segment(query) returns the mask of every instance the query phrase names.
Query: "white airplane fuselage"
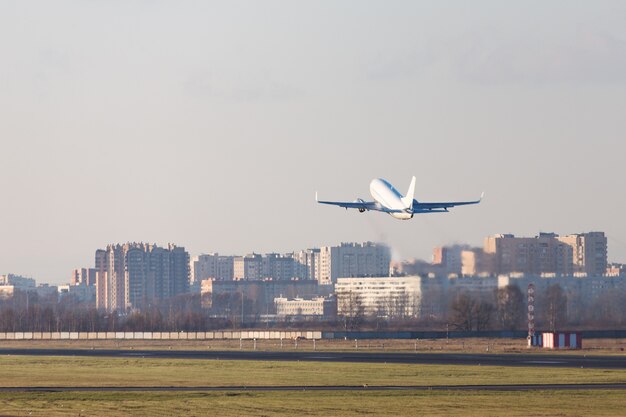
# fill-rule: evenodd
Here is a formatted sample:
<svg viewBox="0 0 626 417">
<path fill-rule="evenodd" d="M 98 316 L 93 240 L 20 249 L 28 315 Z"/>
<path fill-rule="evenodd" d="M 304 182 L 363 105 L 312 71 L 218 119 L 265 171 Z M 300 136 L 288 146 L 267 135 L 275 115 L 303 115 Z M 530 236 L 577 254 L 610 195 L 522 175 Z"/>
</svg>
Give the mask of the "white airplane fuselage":
<svg viewBox="0 0 626 417">
<path fill-rule="evenodd" d="M 321 204 L 338 206 L 347 209 L 355 209 L 362 213 L 369 211 L 373 211 L 384 212 L 397 219 L 403 220 L 407 220 L 412 218 L 414 214 L 431 213 L 439 213 L 448 212 L 449 208 L 457 206 L 477 204 L 481 202 L 483 194 L 479 200 L 467 201 L 420 202 L 414 199 L 415 193 L 416 177 L 413 175 L 407 192 L 404 196 L 399 192 L 387 181 L 381 178 L 374 179 L 370 183 L 370 193 L 374 201 L 365 201 L 359 198 L 354 201 L 333 201 L 319 200 L 316 192 L 315 196 L 316 202 Z"/>
<path fill-rule="evenodd" d="M 403 197 L 390 183 L 383 179 L 378 178 L 371 181 L 370 186 L 370 194 L 375 201 L 386 208 L 395 211 L 388 213 L 394 218 L 403 220 L 407 220 L 413 218 L 413 213 L 409 206 L 404 202 L 402 201 Z"/>
</svg>

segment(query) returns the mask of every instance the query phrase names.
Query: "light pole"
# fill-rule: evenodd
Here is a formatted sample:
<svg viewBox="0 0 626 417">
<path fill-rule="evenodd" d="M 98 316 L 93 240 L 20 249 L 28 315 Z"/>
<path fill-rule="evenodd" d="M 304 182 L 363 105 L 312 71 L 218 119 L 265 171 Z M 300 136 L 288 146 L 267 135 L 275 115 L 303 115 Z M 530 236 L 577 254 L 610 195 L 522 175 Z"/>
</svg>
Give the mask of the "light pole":
<svg viewBox="0 0 626 417">
<path fill-rule="evenodd" d="M 244 299 L 243 290 L 241 293 L 241 317 L 240 328 L 243 328 L 244 318 Z"/>
</svg>

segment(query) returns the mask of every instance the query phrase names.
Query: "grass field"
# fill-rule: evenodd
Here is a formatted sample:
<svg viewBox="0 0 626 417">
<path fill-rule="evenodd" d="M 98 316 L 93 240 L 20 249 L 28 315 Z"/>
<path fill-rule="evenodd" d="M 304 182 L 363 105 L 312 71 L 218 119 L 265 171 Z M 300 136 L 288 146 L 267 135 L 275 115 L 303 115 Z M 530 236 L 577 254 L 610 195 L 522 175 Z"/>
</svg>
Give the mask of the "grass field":
<svg viewBox="0 0 626 417">
<path fill-rule="evenodd" d="M 69 416 L 264 416 L 270 417 L 291 416 L 465 416 L 623 416 L 626 398 L 622 392 L 609 391 L 495 392 L 386 392 L 381 391 L 361 392 L 338 391 L 334 392 L 277 392 L 254 393 L 249 392 L 183 393 L 44 393 L 26 394 L 0 393 L 0 413 L 5 416 L 44 416 L 48 417 Z"/>
<path fill-rule="evenodd" d="M 371 391 L 213 392 L 74 392 L 0 393 L 0 416 L 201 416 L 211 415 L 230 416 L 362 416 L 456 415 L 476 416 L 523 415 L 527 416 L 572 415 L 619 416 L 624 414 L 626 391 L 542 391 L 520 392 L 438 391 Z M 626 370 L 619 370 L 420 365 L 348 363 L 240 361 L 121 358 L 0 356 L 0 387 L 35 386 L 242 386 L 269 385 L 422 385 L 626 382 Z"/>
<path fill-rule="evenodd" d="M 626 382 L 626 370 L 602 369 L 472 366 L 312 362 L 199 360 L 138 358 L 0 356 L 0 386 L 8 387 L 21 386 L 142 386 L 201 386 L 326 385 L 444 385 L 492 384 L 590 383 Z"/>
</svg>

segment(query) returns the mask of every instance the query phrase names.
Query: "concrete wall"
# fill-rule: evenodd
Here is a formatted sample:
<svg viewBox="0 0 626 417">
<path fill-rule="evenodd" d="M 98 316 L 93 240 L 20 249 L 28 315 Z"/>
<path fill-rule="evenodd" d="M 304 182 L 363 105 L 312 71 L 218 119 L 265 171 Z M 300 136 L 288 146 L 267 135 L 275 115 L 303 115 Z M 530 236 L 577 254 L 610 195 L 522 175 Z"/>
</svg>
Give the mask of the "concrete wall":
<svg viewBox="0 0 626 417">
<path fill-rule="evenodd" d="M 445 331 L 401 332 L 385 332 L 365 331 L 361 332 L 293 331 L 276 331 L 242 330 L 238 331 L 177 332 L 0 332 L 0 341 L 5 340 L 240 340 L 264 339 L 268 340 L 293 339 L 301 337 L 308 339 L 417 339 L 467 338 L 483 337 L 488 338 L 515 338 L 526 339 L 527 331 L 496 331 L 474 332 Z M 626 330 L 608 330 L 604 331 L 584 331 L 580 332 L 584 338 L 590 339 L 603 338 L 626 338 Z"/>
<path fill-rule="evenodd" d="M 322 332 L 318 331 L 251 331 L 222 331 L 200 332 L 0 332 L 0 340 L 227 340 L 250 339 L 294 339 L 298 337 L 303 337 L 307 339 L 322 339 Z"/>
</svg>

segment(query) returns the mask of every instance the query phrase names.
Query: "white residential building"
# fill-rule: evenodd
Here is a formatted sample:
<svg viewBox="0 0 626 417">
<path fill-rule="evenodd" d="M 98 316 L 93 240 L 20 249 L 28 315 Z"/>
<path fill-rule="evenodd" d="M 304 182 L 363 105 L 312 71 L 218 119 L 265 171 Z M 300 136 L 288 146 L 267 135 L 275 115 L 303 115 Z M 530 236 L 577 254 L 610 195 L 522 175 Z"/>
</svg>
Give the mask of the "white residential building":
<svg viewBox="0 0 626 417">
<path fill-rule="evenodd" d="M 95 285 L 89 285 L 84 284 L 80 285 L 62 285 L 58 286 L 59 297 L 71 296 L 76 298 L 79 302 L 95 303 L 96 299 L 96 289 Z"/>
<path fill-rule="evenodd" d="M 356 314 L 362 314 L 367 316 L 390 317 L 398 318 L 405 317 L 418 317 L 419 315 L 422 293 L 422 278 L 418 276 L 392 277 L 377 277 L 338 278 L 335 287 L 339 315 L 352 316 Z"/>
<path fill-rule="evenodd" d="M 318 282 L 322 285 L 329 285 L 335 283 L 338 277 L 372 277 L 389 276 L 390 272 L 391 256 L 390 248 L 386 245 L 370 242 L 360 243 L 343 243 L 339 246 L 320 248 L 320 256 L 319 267 L 320 271 Z"/>
<path fill-rule="evenodd" d="M 309 299 L 299 298 L 289 299 L 285 297 L 279 297 L 274 299 L 276 314 L 281 317 L 294 316 L 323 316 L 328 317 L 336 315 L 336 303 L 333 298 L 317 297 Z"/>
<path fill-rule="evenodd" d="M 14 288 L 20 290 L 25 291 L 36 290 L 36 283 L 35 279 L 21 276 L 13 274 L 7 274 L 5 275 L 0 275 L 0 285 L 10 286 L 14 286 Z"/>
<path fill-rule="evenodd" d="M 191 260 L 190 269 L 191 271 L 192 283 L 198 283 L 206 279 L 225 280 L 232 280 L 234 277 L 234 256 L 224 256 L 217 253 L 213 253 L 209 254 L 203 254 L 198 256 L 194 256 Z"/>
</svg>

